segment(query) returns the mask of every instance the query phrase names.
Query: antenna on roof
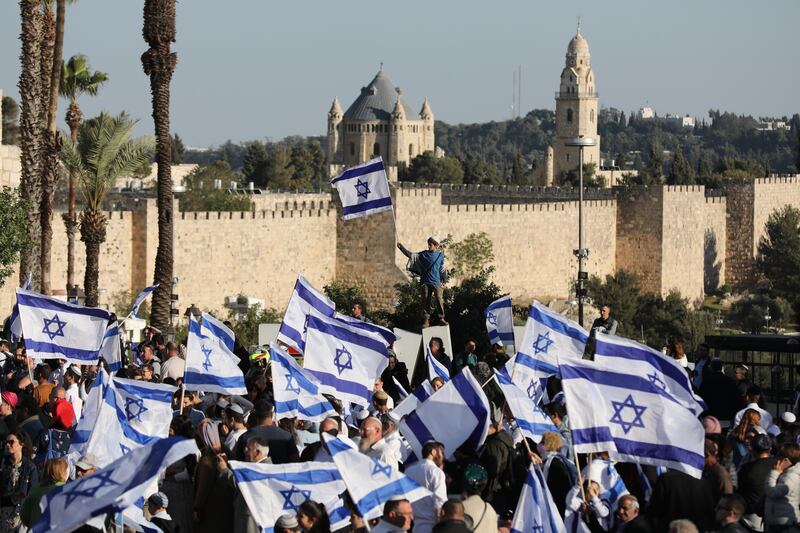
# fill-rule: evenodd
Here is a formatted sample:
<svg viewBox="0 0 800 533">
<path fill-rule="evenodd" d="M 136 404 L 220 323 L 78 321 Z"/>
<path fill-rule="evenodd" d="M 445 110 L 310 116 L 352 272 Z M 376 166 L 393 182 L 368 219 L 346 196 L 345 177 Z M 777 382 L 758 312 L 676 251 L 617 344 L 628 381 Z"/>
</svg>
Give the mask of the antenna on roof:
<svg viewBox="0 0 800 533">
<path fill-rule="evenodd" d="M 577 17 L 577 34 L 580 34 L 581 18 L 581 17 L 579 14 Z"/>
</svg>

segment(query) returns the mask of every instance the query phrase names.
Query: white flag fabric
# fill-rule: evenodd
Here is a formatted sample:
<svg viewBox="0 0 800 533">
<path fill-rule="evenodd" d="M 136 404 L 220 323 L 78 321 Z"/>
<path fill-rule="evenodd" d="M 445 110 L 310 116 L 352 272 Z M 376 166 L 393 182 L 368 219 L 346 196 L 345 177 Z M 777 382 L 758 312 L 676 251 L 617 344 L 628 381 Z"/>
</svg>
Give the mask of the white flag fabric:
<svg viewBox="0 0 800 533">
<path fill-rule="evenodd" d="M 693 391 L 688 374 L 673 358 L 664 356 L 662 353 L 635 341 L 600 332 L 596 335 L 595 361 L 602 362 L 612 362 L 611 358 L 624 361 L 629 373 L 645 377 L 658 387 L 668 392 L 695 415 L 700 415 L 706 408 L 705 402 Z"/>
<path fill-rule="evenodd" d="M 486 439 L 490 422 L 490 402 L 467 366 L 441 388 L 419 405 L 401 421 L 399 429 L 418 458 L 422 457 L 421 451 L 424 444 L 430 441 L 436 441 L 444 444 L 446 453 L 450 455 L 466 441 L 476 451 Z"/>
<path fill-rule="evenodd" d="M 106 362 L 112 374 L 120 370 L 122 366 L 122 350 L 120 332 L 119 327 L 116 322 L 108 324 L 102 343 L 100 350 L 100 355 Z"/>
<path fill-rule="evenodd" d="M 675 398 L 645 377 L 629 374 L 628 362 L 615 358 L 604 363 L 578 360 L 560 361 L 561 377 L 569 414 L 571 434 L 575 450 L 579 453 L 607 451 L 613 460 L 667 467 L 682 471 L 697 478 L 701 477 L 704 461 L 704 428 L 698 419 Z"/>
<path fill-rule="evenodd" d="M 235 341 L 235 336 L 233 331 L 221 321 L 207 313 L 203 313 L 203 317 L 202 327 L 210 331 L 212 336 L 218 338 L 222 344 L 226 346 L 231 353 L 234 351 Z"/>
<path fill-rule="evenodd" d="M 555 312 L 535 300 L 531 306 L 523 337 L 516 354 L 506 366 L 507 372 L 521 389 L 527 391 L 531 397 L 541 389 L 546 378 L 553 375 L 558 375 L 558 359 L 581 359 L 588 339 L 588 333 L 575 322 Z"/>
<path fill-rule="evenodd" d="M 133 316 L 138 318 L 137 315 L 142 304 L 158 287 L 160 285 L 156 284 L 144 288 L 137 297 L 130 311 L 129 316 Z"/>
<path fill-rule="evenodd" d="M 382 337 L 388 346 L 394 343 L 397 339 L 397 335 L 389 329 L 374 323 L 360 320 L 353 317 L 337 312 L 335 312 L 334 317 L 355 327 L 376 333 Z"/>
<path fill-rule="evenodd" d="M 431 383 L 432 382 L 425 380 L 409 394 L 398 403 L 392 411 L 397 417 L 401 417 L 407 415 L 416 409 L 418 405 L 428 399 L 435 392 Z"/>
<path fill-rule="evenodd" d="M 88 307 L 67 303 L 57 299 L 17 288 L 17 301 L 28 357 L 65 359 L 76 364 L 96 364 L 111 314 L 106 309 Z"/>
<path fill-rule="evenodd" d="M 492 345 L 499 344 L 505 347 L 508 354 L 515 354 L 515 342 L 513 326 L 513 312 L 511 296 L 506 296 L 494 301 L 485 309 L 484 313 L 489 340 Z"/>
<path fill-rule="evenodd" d="M 598 497 L 611 509 L 612 513 L 616 508 L 620 498 L 629 493 L 623 480 L 616 469 L 612 461 L 595 457 L 590 464 L 584 467 L 581 474 L 584 479 L 588 479 L 597 483 L 600 487 Z"/>
<path fill-rule="evenodd" d="M 312 309 L 323 316 L 334 317 L 336 313 L 334 302 L 322 293 L 313 287 L 307 279 L 300 275 L 297 280 L 284 317 L 279 329 L 277 340 L 296 349 L 302 353 L 305 351 L 306 320 Z"/>
<path fill-rule="evenodd" d="M 144 517 L 143 509 L 135 504 L 128 507 L 121 512 L 122 519 L 124 527 L 130 528 L 132 530 L 137 533 L 163 533 L 163 531 Z"/>
<path fill-rule="evenodd" d="M 528 533 L 532 532 L 545 533 L 563 533 L 565 529 L 563 521 L 553 499 L 541 470 L 537 466 L 531 465 L 526 476 L 510 528 L 511 533 Z"/>
<path fill-rule="evenodd" d="M 11 334 L 11 342 L 18 342 L 23 335 L 22 326 L 20 318 L 18 305 L 16 302 L 12 308 L 12 312 L 9 318 L 9 326 Z M 21 288 L 24 290 L 30 290 L 32 279 L 32 274 L 28 273 L 26 280 Z"/>
<path fill-rule="evenodd" d="M 507 404 L 523 436 L 531 439 L 538 444 L 541 440 L 545 431 L 559 432 L 558 428 L 554 425 L 548 415 L 531 400 L 526 392 L 521 390 L 503 371 L 495 371 L 495 377 L 505 398 Z"/>
<path fill-rule="evenodd" d="M 388 364 L 387 347 L 383 338 L 374 333 L 354 327 L 335 319 L 312 313 L 307 320 L 306 344 L 304 355 L 304 370 L 318 380 L 322 392 L 334 395 L 339 399 L 365 406 L 370 404 L 375 383 Z"/>
<path fill-rule="evenodd" d="M 403 387 L 394 375 L 392 378 L 394 384 L 396 388 L 401 401 L 408 397 L 408 393 Z"/>
<path fill-rule="evenodd" d="M 243 374 L 238 365 L 240 360 L 231 352 L 226 343 L 226 338 L 217 335 L 218 331 L 206 328 L 206 320 L 210 315 L 203 313 L 203 325 L 198 324 L 194 317 L 190 317 L 188 332 L 184 385 L 187 389 L 192 390 L 235 395 L 246 395 L 247 391 Z"/>
<path fill-rule="evenodd" d="M 330 530 L 335 531 L 350 524 L 350 515 L 343 503 L 341 496 L 347 490 L 335 464 L 323 462 L 308 462 L 277 465 L 273 464 L 230 461 L 230 467 L 239 488 L 256 522 L 263 532 L 270 533 L 276 521 L 284 514 L 296 515 L 299 506 L 308 499 L 325 505 L 330 519 Z"/>
<path fill-rule="evenodd" d="M 327 447 L 352 499 L 362 516 L 367 520 L 381 517 L 385 502 L 395 497 L 401 497 L 413 502 L 432 494 L 428 490 L 422 487 L 413 480 L 389 465 L 362 453 L 341 439 L 327 434 L 323 434 Z"/>
<path fill-rule="evenodd" d="M 305 372 L 294 359 L 273 342 L 270 348 L 275 410 L 276 421 L 285 418 L 296 418 L 317 422 L 338 414 L 330 403 L 321 394 L 318 381 L 312 376 Z"/>
<path fill-rule="evenodd" d="M 392 200 L 388 180 L 381 156 L 348 169 L 329 182 L 337 189 L 342 204 L 344 220 L 352 219 L 392 210 Z"/>
<path fill-rule="evenodd" d="M 428 379 L 432 381 L 434 379 L 438 377 L 445 383 L 451 379 L 448 371 L 444 364 L 435 359 L 432 354 L 429 346 L 425 346 L 426 356 L 426 360 L 428 371 Z"/>
<path fill-rule="evenodd" d="M 103 467 L 119 459 L 133 450 L 168 436 L 173 413 L 171 401 L 177 388 L 170 385 L 118 378 L 111 378 L 104 390 L 103 399 L 94 426 L 85 447 L 85 455 L 94 466 Z"/>
<path fill-rule="evenodd" d="M 101 367 L 92 385 L 88 395 L 84 402 L 81 417 L 77 424 L 71 440 L 68 454 L 73 462 L 79 460 L 85 453 L 88 442 L 94 428 L 104 400 L 105 391 L 109 381 L 109 376 L 105 369 Z"/>
<path fill-rule="evenodd" d="M 43 498 L 41 505 L 43 513 L 32 529 L 34 533 L 41 533 L 59 531 L 70 531 L 85 523 L 92 517 L 111 512 L 121 511 L 131 505 L 142 496 L 142 492 L 170 465 L 188 455 L 200 454 L 194 439 L 177 438 L 159 439 L 146 446 L 133 450 L 109 466 L 98 470 L 92 475 L 69 482 L 62 486 L 57 487 Z"/>
</svg>

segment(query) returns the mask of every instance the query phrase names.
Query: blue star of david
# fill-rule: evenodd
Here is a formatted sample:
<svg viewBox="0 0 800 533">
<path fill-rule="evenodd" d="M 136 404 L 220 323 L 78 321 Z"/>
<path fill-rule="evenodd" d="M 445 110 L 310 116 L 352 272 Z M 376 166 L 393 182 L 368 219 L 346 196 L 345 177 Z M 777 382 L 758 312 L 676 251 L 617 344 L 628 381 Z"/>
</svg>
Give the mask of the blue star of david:
<svg viewBox="0 0 800 533">
<path fill-rule="evenodd" d="M 536 395 L 537 391 L 537 384 L 535 379 L 531 379 L 526 391 L 530 399 L 534 399 Z"/>
<path fill-rule="evenodd" d="M 283 508 L 285 510 L 291 509 L 294 513 L 298 511 L 299 505 L 310 499 L 311 493 L 309 490 L 302 490 L 293 484 L 289 490 L 279 490 L 284 499 Z M 299 495 L 303 499 L 297 501 L 292 498 Z"/>
<path fill-rule="evenodd" d="M 371 475 L 373 477 L 379 474 L 384 474 L 387 478 L 391 478 L 391 474 L 392 470 L 390 465 L 382 465 L 378 460 L 373 458 L 373 465 L 374 463 L 373 469 Z"/>
<path fill-rule="evenodd" d="M 130 421 L 135 419 L 141 422 L 141 415 L 150 409 L 144 406 L 144 400 L 141 398 L 135 399 L 129 398 L 125 398 L 125 409 L 127 420 Z"/>
<path fill-rule="evenodd" d="M 123 454 L 124 455 L 130 452 L 131 450 L 132 449 L 128 447 L 123 444 L 120 443 L 120 448 Z"/>
<path fill-rule="evenodd" d="M 87 477 L 83 478 L 78 481 L 71 483 L 72 487 L 64 492 L 66 499 L 66 506 L 70 506 L 77 498 L 94 498 L 98 490 L 115 485 L 119 485 L 119 483 L 109 478 L 114 474 L 114 470 L 103 472 L 98 472 Z"/>
<path fill-rule="evenodd" d="M 204 362 L 201 364 L 206 371 L 213 366 L 210 359 L 212 354 L 213 350 L 204 346 L 200 348 L 204 356 Z"/>
<path fill-rule="evenodd" d="M 660 377 L 657 373 L 653 372 L 654 373 L 647 376 L 650 382 L 654 385 L 658 387 L 663 390 L 666 390 L 666 385 L 665 383 Z"/>
<path fill-rule="evenodd" d="M 284 376 L 286 380 L 286 385 L 284 390 L 298 395 L 301 391 L 299 384 L 293 387 L 292 385 L 295 380 L 295 376 L 290 373 L 286 373 Z"/>
<path fill-rule="evenodd" d="M 533 525 L 532 528 L 532 532 L 535 533 L 544 533 L 544 527 L 541 525 Z"/>
<path fill-rule="evenodd" d="M 554 344 L 554 341 L 550 339 L 549 331 L 544 334 L 539 334 L 536 340 L 533 344 L 534 354 L 542 353 L 547 353 L 550 346 Z"/>
<path fill-rule="evenodd" d="M 334 364 L 340 376 L 345 370 L 353 369 L 352 362 L 352 355 L 344 346 L 340 349 L 336 349 L 334 360 Z"/>
<path fill-rule="evenodd" d="M 633 427 L 645 428 L 642 419 L 642 414 L 646 411 L 646 407 L 637 405 L 630 394 L 623 402 L 612 401 L 612 407 L 614 410 L 614 415 L 611 417 L 610 422 L 618 424 L 621 426 L 626 435 Z M 633 410 L 634 415 L 632 420 L 623 420 L 622 413 L 625 408 L 629 408 Z"/>
<path fill-rule="evenodd" d="M 491 325 L 496 326 L 497 324 L 497 317 L 494 313 L 490 312 L 487 315 L 487 320 Z"/>
<path fill-rule="evenodd" d="M 357 196 L 361 198 L 366 199 L 371 192 L 371 191 L 368 185 L 368 181 L 362 182 L 359 178 L 354 186 L 357 192 Z"/>
<path fill-rule="evenodd" d="M 64 337 L 64 327 L 68 324 L 65 322 L 60 320 L 56 313 L 51 319 L 44 318 L 44 326 L 42 332 L 47 335 L 51 341 L 55 339 L 54 338 L 59 336 Z M 51 327 L 54 323 L 56 327 L 54 332 Z"/>
</svg>

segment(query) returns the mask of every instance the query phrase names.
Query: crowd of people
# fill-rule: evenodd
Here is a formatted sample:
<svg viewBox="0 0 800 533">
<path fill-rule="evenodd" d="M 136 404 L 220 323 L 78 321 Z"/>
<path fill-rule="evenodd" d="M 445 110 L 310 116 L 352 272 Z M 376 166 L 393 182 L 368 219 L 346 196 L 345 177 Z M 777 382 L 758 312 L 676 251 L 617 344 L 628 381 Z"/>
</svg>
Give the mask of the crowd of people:
<svg viewBox="0 0 800 533">
<path fill-rule="evenodd" d="M 731 377 L 703 344 L 689 357 L 678 340 L 664 350 L 687 370 L 692 384 L 709 408 L 700 416 L 705 429 L 705 465 L 701 480 L 677 471 L 612 461 L 604 454 L 578 456 L 572 452 L 569 419 L 557 379 L 550 378 L 547 403 L 542 406 L 558 431 L 545 431 L 540 442 L 523 441 L 498 387 L 488 378 L 509 360 L 501 345 L 492 346 L 488 353 L 479 353 L 477 341 L 470 339 L 454 358 L 447 354 L 441 338 L 430 339 L 431 355 L 453 375 L 468 367 L 482 384 L 493 408 L 487 439 L 480 449 L 447 449 L 439 442 L 427 442 L 418 461 L 398 430 L 400 419 L 392 411 L 418 381 L 390 350 L 388 367 L 377 381 L 369 408 L 346 410 L 335 397 L 327 397 L 340 415 L 316 423 L 290 418 L 276 419 L 268 357 L 252 359 L 237 345 L 248 393 L 240 397 L 187 391 L 175 393 L 170 435 L 196 439 L 202 454 L 187 457 L 168 468 L 144 506 L 144 515 L 164 531 L 196 532 L 259 531 L 258 526 L 233 477 L 229 461 L 282 464 L 305 461 L 333 461 L 321 435 L 348 436 L 363 454 L 392 466 L 429 490 L 432 495 L 413 502 L 396 498 L 386 502 L 382 517 L 366 524 L 352 504 L 349 531 L 448 533 L 508 531 L 530 464 L 539 465 L 558 511 L 571 531 L 664 532 L 718 531 L 800 532 L 800 428 L 792 411 L 774 417 L 766 410 L 762 390 L 748 379 L 749 368 L 739 364 Z M 85 400 L 100 367 L 71 365 L 57 359 L 34 364 L 23 347 L 0 339 L 1 386 L 0 437 L 4 445 L 0 470 L 0 530 L 14 532 L 29 529 L 39 516 L 41 498 L 58 485 L 94 472 L 91 456 L 72 463 L 65 458 Z M 152 331 L 138 348 L 136 360 L 118 371 L 117 377 L 181 385 L 185 347 L 165 340 Z M 275 532 L 329 533 L 330 525 L 324 505 L 310 500 L 284 513 L 274 524 Z M 431 384 L 434 390 L 444 385 L 438 377 Z M 363 320 L 363 305 L 352 310 Z M 607 307 L 602 320 L 610 324 Z"/>
</svg>

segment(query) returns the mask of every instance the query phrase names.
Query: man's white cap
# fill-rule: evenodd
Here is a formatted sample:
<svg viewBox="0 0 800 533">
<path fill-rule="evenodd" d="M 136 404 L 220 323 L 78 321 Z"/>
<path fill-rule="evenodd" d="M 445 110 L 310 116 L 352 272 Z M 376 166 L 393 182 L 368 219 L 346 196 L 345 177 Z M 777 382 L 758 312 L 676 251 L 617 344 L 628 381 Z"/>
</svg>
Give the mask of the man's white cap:
<svg viewBox="0 0 800 533">
<path fill-rule="evenodd" d="M 791 424 L 796 422 L 796 416 L 794 413 L 787 411 L 788 412 L 784 412 L 781 416 L 781 420 L 786 423 Z"/>
<path fill-rule="evenodd" d="M 436 243 L 436 244 L 440 244 L 441 240 L 440 239 L 437 235 L 432 235 L 427 239 L 430 241 L 432 241 Z"/>
</svg>

